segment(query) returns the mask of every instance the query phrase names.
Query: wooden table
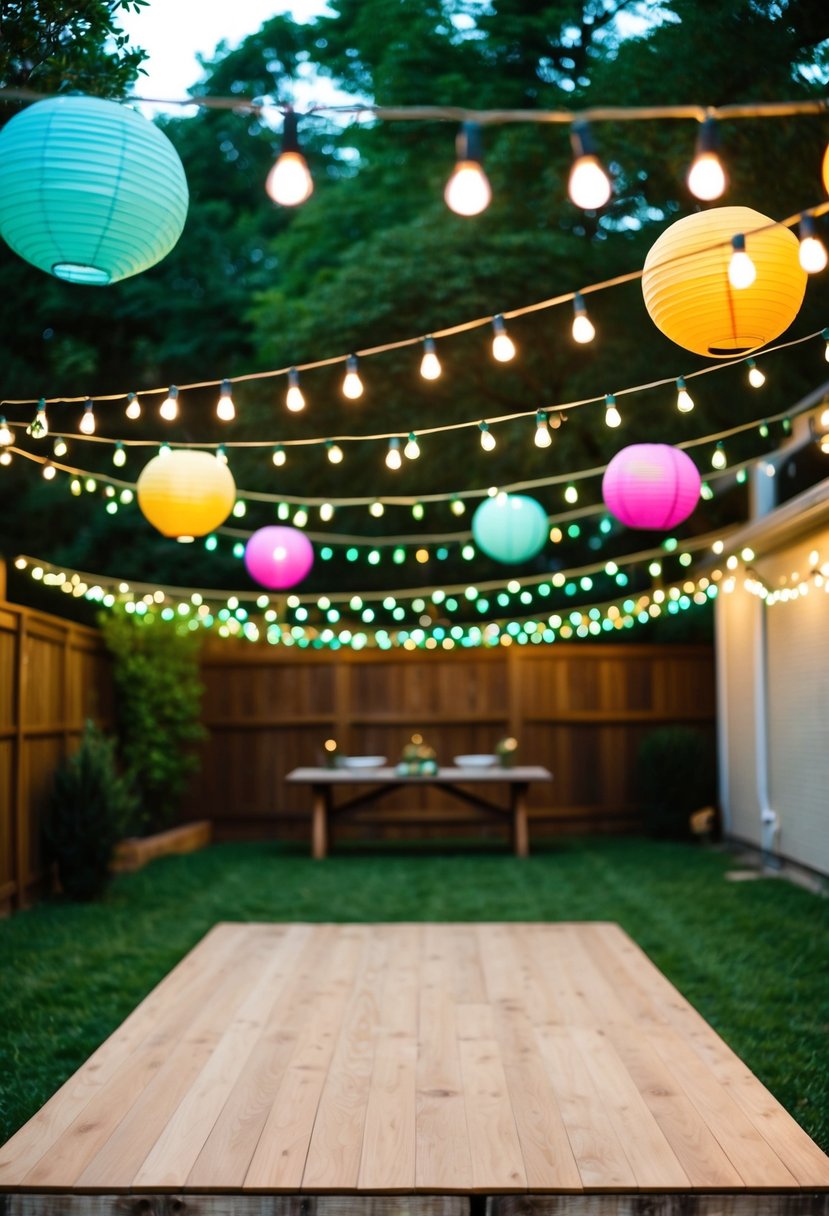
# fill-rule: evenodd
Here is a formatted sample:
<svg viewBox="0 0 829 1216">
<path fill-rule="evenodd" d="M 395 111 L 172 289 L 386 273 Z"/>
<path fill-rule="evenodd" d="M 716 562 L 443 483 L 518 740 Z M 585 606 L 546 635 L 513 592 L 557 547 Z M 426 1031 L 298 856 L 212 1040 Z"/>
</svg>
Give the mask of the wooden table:
<svg viewBox="0 0 829 1216">
<path fill-rule="evenodd" d="M 401 776 L 395 767 L 354 769 L 296 768 L 285 777 L 288 783 L 310 785 L 312 789 L 312 818 L 311 851 L 315 860 L 327 857 L 330 825 L 333 818 L 371 805 L 399 789 L 411 786 L 433 786 L 489 815 L 509 818 L 514 854 L 526 858 L 529 849 L 526 801 L 526 793 L 531 782 L 551 782 L 553 776 L 546 768 L 535 766 L 505 768 L 499 765 L 490 767 L 440 767 L 435 775 Z M 485 784 L 507 786 L 508 805 L 499 805 L 463 787 Z M 370 790 L 334 804 L 334 787 L 371 786 Z"/>
<path fill-rule="evenodd" d="M 0 1152 L 0 1209 L 8 1216 L 122 1216 L 126 1213 L 256 1216 L 475 1216 L 488 1197 L 491 1216 L 749 1216 L 824 1216 L 829 1210 L 829 1160 L 618 926 L 571 924 L 217 925 Z"/>
</svg>

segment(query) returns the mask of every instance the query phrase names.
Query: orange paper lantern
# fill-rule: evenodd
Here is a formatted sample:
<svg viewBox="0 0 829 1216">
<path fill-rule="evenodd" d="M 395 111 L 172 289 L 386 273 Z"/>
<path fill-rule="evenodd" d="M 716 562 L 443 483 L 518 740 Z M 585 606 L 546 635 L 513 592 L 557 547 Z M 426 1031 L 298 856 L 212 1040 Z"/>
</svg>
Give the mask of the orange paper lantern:
<svg viewBox="0 0 829 1216">
<path fill-rule="evenodd" d="M 752 351 L 777 338 L 795 319 L 803 299 L 807 277 L 799 263 L 797 239 L 794 234 L 761 214 L 746 207 L 722 207 L 701 212 L 677 221 L 658 238 L 646 257 L 642 280 L 644 302 L 654 323 L 671 340 L 686 349 L 707 357 L 736 357 Z M 729 283 L 728 268 L 732 253 L 731 238 L 738 234 L 744 234 L 746 251 L 756 267 L 756 278 L 751 286 L 738 290 Z"/>
<path fill-rule="evenodd" d="M 151 524 L 165 536 L 188 540 L 207 534 L 223 523 L 232 510 L 236 495 L 236 486 L 229 468 L 209 452 L 179 449 L 156 456 L 145 466 L 137 481 L 137 496 L 140 509 Z"/>
</svg>

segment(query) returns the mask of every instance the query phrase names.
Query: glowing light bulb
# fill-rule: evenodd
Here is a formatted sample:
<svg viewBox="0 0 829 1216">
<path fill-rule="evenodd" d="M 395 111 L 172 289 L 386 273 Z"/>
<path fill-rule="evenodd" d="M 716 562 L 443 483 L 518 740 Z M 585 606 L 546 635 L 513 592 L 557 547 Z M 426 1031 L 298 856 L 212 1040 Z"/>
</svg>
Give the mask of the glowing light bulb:
<svg viewBox="0 0 829 1216">
<path fill-rule="evenodd" d="M 268 174 L 265 187 L 268 195 L 276 203 L 283 206 L 297 206 L 306 201 L 313 192 L 313 181 L 306 161 L 300 150 L 298 139 L 298 123 L 296 114 L 289 110 L 284 117 L 282 146 L 280 155 Z"/>
<path fill-rule="evenodd" d="M 320 519 L 324 522 L 329 522 L 333 519 L 334 513 L 334 508 L 332 504 L 327 502 L 320 505 L 319 511 Z"/>
<path fill-rule="evenodd" d="M 217 460 L 224 465 L 228 465 L 228 457 L 224 445 L 219 445 L 215 454 Z"/>
<path fill-rule="evenodd" d="M 440 377 L 442 369 L 436 351 L 435 343 L 433 337 L 425 337 L 423 344 L 423 354 L 420 366 L 420 375 L 425 379 L 430 380 L 434 380 Z"/>
<path fill-rule="evenodd" d="M 379 518 L 383 516 L 384 512 L 384 504 L 377 499 L 370 504 L 369 511 L 372 517 Z"/>
<path fill-rule="evenodd" d="M 711 460 L 711 464 L 713 468 L 720 470 L 725 468 L 727 464 L 727 458 L 722 443 L 718 442 L 712 455 Z"/>
<path fill-rule="evenodd" d="M 731 242 L 733 250 L 728 269 L 729 282 L 737 290 L 742 290 L 751 286 L 756 278 L 756 269 L 745 248 L 745 235 L 738 234 L 733 237 Z"/>
<path fill-rule="evenodd" d="M 609 201 L 612 191 L 610 180 L 598 159 L 589 126 L 586 122 L 575 122 L 571 129 L 571 142 L 574 158 L 568 181 L 568 193 L 573 203 L 582 209 L 588 211 L 598 210 Z"/>
<path fill-rule="evenodd" d="M 31 423 L 27 426 L 26 432 L 35 439 L 44 438 L 48 435 L 49 431 L 46 409 L 45 399 L 40 399 L 37 407 L 35 416 Z"/>
<path fill-rule="evenodd" d="M 86 435 L 94 435 L 96 427 L 93 404 L 91 400 L 87 400 L 84 407 L 84 411 L 80 421 L 79 428 L 81 432 Z"/>
<path fill-rule="evenodd" d="M 277 467 L 281 467 L 285 465 L 286 461 L 286 452 L 282 446 L 277 446 L 272 453 L 272 463 Z"/>
<path fill-rule="evenodd" d="M 456 162 L 454 170 L 446 185 L 444 196 L 447 206 L 457 214 L 468 217 L 479 214 L 486 209 L 491 200 L 491 188 L 482 164 L 482 142 L 480 125 L 476 123 L 463 123 L 456 141 Z"/>
<path fill-rule="evenodd" d="M 825 269 L 828 260 L 826 247 L 816 233 L 815 221 L 813 215 L 804 215 L 801 219 L 799 227 L 800 238 L 799 251 L 799 261 L 803 270 L 811 274 L 818 273 Z"/>
<path fill-rule="evenodd" d="M 824 329 L 821 335 L 825 343 L 824 354 L 825 361 L 829 364 L 829 329 Z"/>
<path fill-rule="evenodd" d="M 727 181 L 724 169 L 718 155 L 719 139 L 719 128 L 716 119 L 709 118 L 704 120 L 700 129 L 695 152 L 695 157 L 687 177 L 687 184 L 690 192 L 697 198 L 704 201 L 712 201 L 720 197 L 726 189 Z"/>
<path fill-rule="evenodd" d="M 587 313 L 583 297 L 578 291 L 573 298 L 574 315 L 572 325 L 572 337 L 578 344 L 587 344 L 595 338 L 596 331 Z"/>
<path fill-rule="evenodd" d="M 388 449 L 386 454 L 385 461 L 386 466 L 391 470 L 395 471 L 400 469 L 402 465 L 402 455 L 400 449 L 400 440 L 396 437 L 391 437 L 389 441 Z"/>
<path fill-rule="evenodd" d="M 330 441 L 326 441 L 326 449 L 329 462 L 336 465 L 343 461 L 343 451 L 338 445 L 329 440 Z"/>
<path fill-rule="evenodd" d="M 363 393 L 363 385 L 359 373 L 357 356 L 352 354 L 347 357 L 346 364 L 346 371 L 342 385 L 342 391 L 344 396 L 351 400 L 355 400 L 361 397 Z"/>
<path fill-rule="evenodd" d="M 0 465 L 6 467 L 12 464 L 12 453 L 5 447 L 0 454 Z"/>
<path fill-rule="evenodd" d="M 224 379 L 221 385 L 219 397 L 216 408 L 216 415 L 219 420 L 225 422 L 232 421 L 236 415 L 236 410 L 232 398 L 232 393 L 230 381 Z"/>
<path fill-rule="evenodd" d="M 479 423 L 480 439 L 481 448 L 486 451 L 492 451 L 496 446 L 496 441 L 494 436 L 490 431 L 487 423 L 483 421 Z"/>
<path fill-rule="evenodd" d="M 492 351 L 493 357 L 500 362 L 507 362 L 513 359 L 516 353 L 515 345 L 507 333 L 504 321 L 502 316 L 498 315 L 493 318 L 493 328 Z"/>
<path fill-rule="evenodd" d="M 615 396 L 611 395 L 606 395 L 606 405 L 605 424 L 609 427 L 614 429 L 620 426 L 622 421 L 621 415 L 616 405 Z"/>
<path fill-rule="evenodd" d="M 536 414 L 536 426 L 534 440 L 535 446 L 541 449 L 551 447 L 552 439 L 548 426 L 546 413 L 542 410 L 538 410 Z"/>
<path fill-rule="evenodd" d="M 421 450 L 416 436 L 413 432 L 409 434 L 407 442 L 404 449 L 404 454 L 406 458 L 412 460 L 416 459 L 420 456 Z"/>
<path fill-rule="evenodd" d="M 178 388 L 174 385 L 169 388 L 168 395 L 159 408 L 159 414 L 162 419 L 166 421 L 174 421 L 178 416 L 179 411 L 178 400 Z"/>
<path fill-rule="evenodd" d="M 7 446 L 13 444 L 13 435 L 4 416 L 0 416 L 0 446 Z"/>
<path fill-rule="evenodd" d="M 755 388 L 759 388 L 763 386 L 766 380 L 766 376 L 757 365 L 754 359 L 747 359 L 748 373 L 748 380 L 750 385 Z"/>
<path fill-rule="evenodd" d="M 54 479 L 57 471 L 55 467 L 51 462 L 47 461 L 43 466 L 42 475 L 45 480 L 50 481 Z"/>
<path fill-rule="evenodd" d="M 62 437 L 57 437 L 54 442 L 53 447 L 53 455 L 58 458 L 64 456 L 68 450 L 68 446 Z M 0 442 L 2 442 L 1 437 Z"/>
<path fill-rule="evenodd" d="M 304 409 L 306 404 L 304 396 L 300 387 L 299 374 L 296 368 L 291 368 L 288 373 L 288 387 L 286 395 L 285 402 L 287 409 L 292 412 L 299 412 Z"/>
<path fill-rule="evenodd" d="M 571 505 L 575 504 L 578 500 L 578 490 L 574 483 L 569 483 L 565 489 L 564 496 L 566 502 Z"/>
<path fill-rule="evenodd" d="M 676 407 L 679 412 L 683 413 L 687 413 L 692 411 L 694 407 L 694 401 L 687 390 L 686 383 L 683 377 L 679 377 L 676 381 L 677 395 Z"/>
<path fill-rule="evenodd" d="M 456 497 L 451 500 L 450 505 L 450 509 L 454 515 L 459 516 L 463 515 L 466 510 L 465 504 L 461 499 Z"/>
<path fill-rule="evenodd" d="M 126 462 L 126 453 L 122 444 L 119 441 L 116 445 L 113 455 L 113 464 L 117 467 L 123 467 Z"/>
<path fill-rule="evenodd" d="M 126 417 L 130 420 L 135 420 L 141 417 L 141 406 L 136 394 L 131 392 L 127 395 L 127 403 L 125 411 Z"/>
</svg>

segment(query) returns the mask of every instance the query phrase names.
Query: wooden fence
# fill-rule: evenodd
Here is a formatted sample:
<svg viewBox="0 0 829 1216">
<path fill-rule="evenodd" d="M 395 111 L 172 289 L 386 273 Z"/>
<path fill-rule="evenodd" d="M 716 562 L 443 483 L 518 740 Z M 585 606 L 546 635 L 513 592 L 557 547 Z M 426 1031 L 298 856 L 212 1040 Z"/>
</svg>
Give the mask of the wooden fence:
<svg viewBox="0 0 829 1216">
<path fill-rule="evenodd" d="M 97 631 L 3 601 L 2 566 L 0 562 L 0 912 L 24 904 L 42 886 L 44 875 L 40 845 L 40 817 L 56 766 L 77 743 L 87 717 L 106 722 L 112 718 L 112 700 L 108 661 Z"/>
<path fill-rule="evenodd" d="M 309 791 L 285 785 L 283 778 L 292 768 L 321 762 L 323 740 L 333 736 L 345 753 L 385 755 L 394 763 L 414 730 L 420 732 L 445 764 L 456 754 L 491 752 L 498 739 L 509 734 L 519 739 L 521 763 L 546 765 L 554 773 L 553 785 L 531 790 L 530 814 L 549 831 L 624 830 L 639 826 L 636 787 L 637 752 L 643 735 L 661 724 L 691 723 L 713 733 L 715 707 L 713 651 L 707 646 L 561 644 L 462 651 L 328 653 L 286 650 L 228 642 L 208 645 L 203 657 L 204 717 L 210 736 L 187 809 L 190 817 L 211 819 L 216 838 L 308 837 Z M 408 789 L 390 797 L 360 819 L 361 829 L 408 836 L 434 830 L 446 835 L 448 807 L 440 792 Z M 462 807 L 451 811 L 454 831 L 478 830 Z"/>
</svg>

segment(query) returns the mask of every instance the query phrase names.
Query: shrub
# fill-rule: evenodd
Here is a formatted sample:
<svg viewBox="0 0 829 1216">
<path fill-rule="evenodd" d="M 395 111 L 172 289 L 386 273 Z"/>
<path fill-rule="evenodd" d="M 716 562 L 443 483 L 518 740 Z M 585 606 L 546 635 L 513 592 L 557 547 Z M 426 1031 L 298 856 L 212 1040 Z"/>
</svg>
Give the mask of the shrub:
<svg viewBox="0 0 829 1216">
<path fill-rule="evenodd" d="M 90 900 L 99 897 L 107 886 L 110 875 L 109 867 L 115 845 L 123 836 L 135 811 L 135 797 L 127 780 L 118 773 L 115 757 L 115 741 L 104 736 L 91 722 L 87 722 L 80 746 L 57 770 L 44 821 L 44 845 L 48 859 L 56 863 L 61 887 L 69 899 Z"/>
<path fill-rule="evenodd" d="M 638 759 L 639 791 L 647 830 L 652 836 L 686 840 L 691 836 L 689 822 L 691 813 L 713 802 L 715 790 L 715 768 L 711 743 L 703 733 L 691 727 L 671 726 L 656 729 L 645 736 L 640 746 Z"/>
<path fill-rule="evenodd" d="M 195 747 L 206 735 L 200 721 L 202 688 L 198 663 L 199 641 L 192 632 L 182 632 L 175 622 L 128 614 L 121 609 L 102 614 L 99 621 L 106 646 L 113 657 L 117 729 L 121 761 L 139 797 L 139 814 L 133 830 L 145 835 L 168 827 L 174 821 L 191 773 L 199 766 Z"/>
</svg>

